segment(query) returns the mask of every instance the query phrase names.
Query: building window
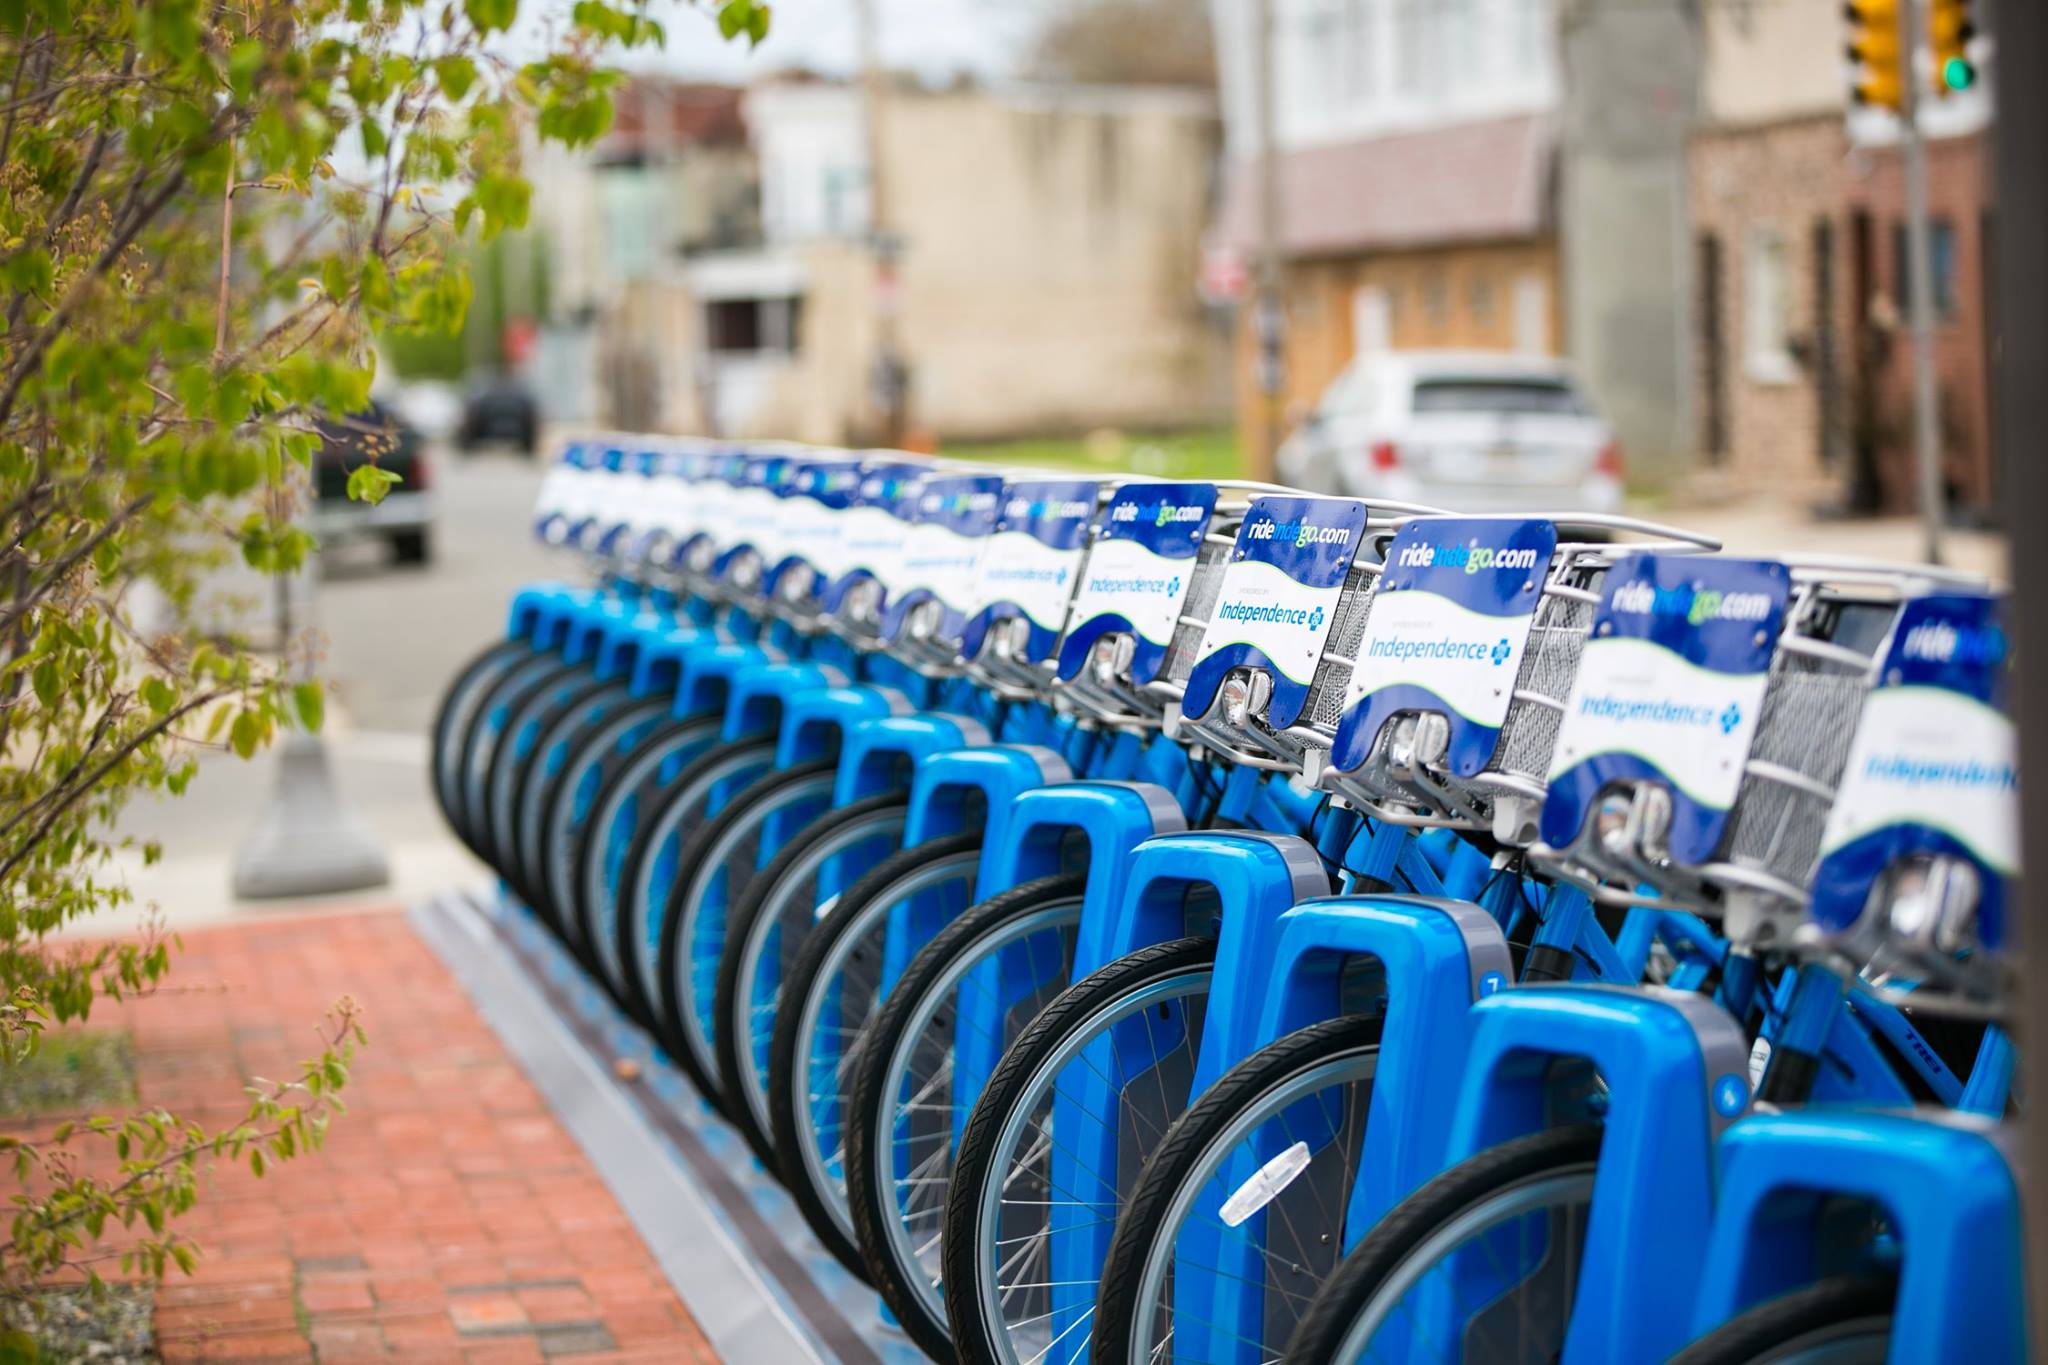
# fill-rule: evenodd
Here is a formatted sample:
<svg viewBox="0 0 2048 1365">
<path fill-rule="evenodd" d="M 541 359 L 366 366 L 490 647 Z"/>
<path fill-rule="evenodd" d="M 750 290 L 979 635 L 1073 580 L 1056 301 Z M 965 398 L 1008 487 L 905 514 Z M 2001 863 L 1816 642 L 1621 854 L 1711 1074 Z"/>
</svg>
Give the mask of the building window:
<svg viewBox="0 0 2048 1365">
<path fill-rule="evenodd" d="M 1791 348 L 1790 281 L 1786 247 L 1782 234 L 1773 228 L 1754 228 L 1749 232 L 1745 247 L 1743 305 L 1745 370 L 1749 378 L 1757 383 L 1786 384 L 1795 381 L 1798 372 Z"/>
<path fill-rule="evenodd" d="M 1395 24 L 1396 86 L 1403 94 L 1419 95 L 1440 88 L 1434 78 L 1433 59 L 1435 55 L 1433 5 L 1427 0 L 1393 0 Z"/>
<path fill-rule="evenodd" d="M 1430 269 L 1424 274 L 1420 287 L 1421 302 L 1426 326 L 1433 335 L 1440 336 L 1446 328 L 1449 320 L 1449 289 L 1444 271 L 1439 267 Z"/>
<path fill-rule="evenodd" d="M 1478 271 L 1473 274 L 1467 285 L 1467 306 L 1473 326 L 1478 329 L 1487 329 L 1492 326 L 1494 305 L 1494 283 L 1490 273 L 1485 271 Z"/>
<path fill-rule="evenodd" d="M 1508 10 L 1506 29 L 1506 53 L 1513 70 L 1519 73 L 1533 72 L 1542 65 L 1544 57 L 1544 0 L 1504 0 Z"/>
<path fill-rule="evenodd" d="M 723 355 L 753 354 L 786 355 L 796 352 L 801 314 L 801 298 L 782 298 L 713 300 L 705 306 L 706 350 Z"/>
<path fill-rule="evenodd" d="M 1938 216 L 1929 222 L 1929 251 L 1935 319 L 1943 322 L 1954 321 L 1958 300 L 1956 287 L 1957 241 L 1953 221 Z M 1894 225 L 1894 294 L 1898 301 L 1902 322 L 1910 322 L 1912 302 L 1910 259 L 1910 237 L 1906 224 L 1901 222 Z"/>
<path fill-rule="evenodd" d="M 1345 84 L 1346 104 L 1355 109 L 1369 105 L 1375 97 L 1377 48 L 1374 38 L 1375 0 L 1346 0 L 1343 17 L 1344 27 L 1343 57 L 1346 75 Z"/>
<path fill-rule="evenodd" d="M 1696 277 L 1698 292 L 1697 322 L 1701 369 L 1701 443 L 1709 464 L 1721 464 L 1725 458 L 1727 442 L 1727 404 L 1723 336 L 1723 280 L 1722 241 L 1716 233 L 1706 231 L 1698 238 Z"/>
</svg>

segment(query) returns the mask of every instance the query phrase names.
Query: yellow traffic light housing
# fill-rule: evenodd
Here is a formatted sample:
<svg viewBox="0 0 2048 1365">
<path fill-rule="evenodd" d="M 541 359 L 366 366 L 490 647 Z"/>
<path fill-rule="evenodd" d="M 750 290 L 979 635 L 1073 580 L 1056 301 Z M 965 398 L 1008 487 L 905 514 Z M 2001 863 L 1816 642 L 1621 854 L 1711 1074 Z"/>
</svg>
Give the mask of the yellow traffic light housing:
<svg viewBox="0 0 2048 1365">
<path fill-rule="evenodd" d="M 1904 104 L 1903 38 L 1898 0 L 1844 0 L 1844 14 L 1850 29 L 1845 53 L 1854 66 L 1851 95 L 1857 103 L 1903 112 Z"/>
<path fill-rule="evenodd" d="M 1969 89 L 1977 82 L 1977 71 L 1968 54 L 1969 43 L 1976 33 L 1971 12 L 1973 0 L 1929 0 L 1929 37 L 1933 63 L 1933 85 L 1938 96 Z"/>
</svg>

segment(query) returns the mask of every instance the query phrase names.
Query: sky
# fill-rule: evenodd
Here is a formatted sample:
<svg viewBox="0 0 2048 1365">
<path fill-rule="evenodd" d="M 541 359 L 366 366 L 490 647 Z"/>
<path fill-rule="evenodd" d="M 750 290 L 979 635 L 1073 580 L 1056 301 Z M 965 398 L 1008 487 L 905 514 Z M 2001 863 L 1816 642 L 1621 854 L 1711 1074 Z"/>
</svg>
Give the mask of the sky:
<svg viewBox="0 0 2048 1365">
<path fill-rule="evenodd" d="M 851 74 L 860 56 L 855 0 L 772 0 L 771 36 L 750 54 L 742 43 L 725 43 L 718 37 L 713 3 L 692 5 L 675 0 L 654 0 L 649 12 L 665 25 L 669 41 L 660 55 L 640 54 L 627 64 L 694 78 L 741 82 L 766 72 L 798 68 L 836 75 Z M 1048 0 L 876 0 L 883 62 L 893 69 L 913 71 L 930 82 L 941 82 L 958 73 L 997 79 L 1009 74 L 1048 6 Z"/>
</svg>

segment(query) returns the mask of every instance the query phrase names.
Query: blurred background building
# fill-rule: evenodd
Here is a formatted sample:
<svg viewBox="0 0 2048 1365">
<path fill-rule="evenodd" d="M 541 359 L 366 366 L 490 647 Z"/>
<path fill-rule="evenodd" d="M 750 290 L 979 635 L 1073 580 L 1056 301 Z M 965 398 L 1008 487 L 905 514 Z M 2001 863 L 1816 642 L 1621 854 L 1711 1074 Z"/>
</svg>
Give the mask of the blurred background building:
<svg viewBox="0 0 2048 1365">
<path fill-rule="evenodd" d="M 948 0 L 950 20 L 921 24 L 896 0 L 873 0 L 880 42 L 865 50 L 856 28 L 810 52 L 801 15 L 767 44 L 782 55 L 722 80 L 643 72 L 621 92 L 616 123 L 593 151 L 540 153 L 530 229 L 478 249 L 476 307 L 465 338 L 397 345 L 396 372 L 464 384 L 518 384 L 552 421 L 849 444 L 1071 443 L 1090 432 L 1193 433 L 1230 469 L 1265 469 L 1269 434 L 1253 301 L 1268 256 L 1277 274 L 1278 436 L 1294 430 L 1359 354 L 1444 348 L 1562 358 L 1616 437 L 1631 488 L 1693 500 L 1770 493 L 1827 509 L 1898 512 L 1913 501 L 1902 195 L 1894 119 L 1850 106 L 1838 0 L 971 0 Z M 1927 110 L 1944 486 L 1958 512 L 1988 512 L 1992 458 L 1986 391 L 1995 306 L 1981 282 L 1992 220 L 1985 175 L 1992 42 L 1976 41 L 1986 81 Z M 1262 173 L 1261 80 L 1271 88 L 1273 175 Z M 865 11 L 851 2 L 811 16 L 821 31 Z"/>
</svg>

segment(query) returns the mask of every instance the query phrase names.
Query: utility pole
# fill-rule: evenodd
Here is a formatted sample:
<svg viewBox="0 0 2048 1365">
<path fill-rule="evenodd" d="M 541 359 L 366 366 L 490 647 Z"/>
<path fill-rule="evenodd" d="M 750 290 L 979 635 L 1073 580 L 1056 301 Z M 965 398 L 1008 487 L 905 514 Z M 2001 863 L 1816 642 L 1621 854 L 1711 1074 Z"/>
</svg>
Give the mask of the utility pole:
<svg viewBox="0 0 2048 1365">
<path fill-rule="evenodd" d="M 877 0 L 855 0 L 861 53 L 862 77 L 861 113 L 867 170 L 868 206 L 868 238 L 872 258 L 871 301 L 876 344 L 871 386 L 880 422 L 882 444 L 900 446 L 905 435 L 908 375 L 901 351 L 898 325 L 899 289 L 897 273 L 901 247 L 890 226 L 881 124 L 888 83 L 880 52 Z"/>
<path fill-rule="evenodd" d="M 2048 421 L 2048 253 L 2048 177 L 2042 176 L 2042 149 L 2048 146 L 2048 7 L 2035 0 L 2007 0 L 1995 13 L 1998 68 L 1993 86 L 1994 281 L 1998 329 L 1992 349 L 1997 498 L 2009 539 L 2016 674 L 2013 689 L 2020 746 L 2022 847 L 2037 851 L 2023 868 L 2009 931 L 2016 939 L 2021 1089 L 2031 1100 L 2021 1110 L 2023 1150 L 2017 1165 L 2037 1178 L 2023 1194 L 2029 1245 L 2030 1303 L 2048 1304 L 2048 1197 L 2038 1177 L 2048 1169 L 2048 1120 L 2040 1098 L 2048 1094 L 2048 883 L 2048 762 L 2048 693 L 2041 685 L 2048 664 L 2048 539 L 2029 530 L 2048 518 L 2048 464 L 2037 456 Z M 2033 1360 L 2048 1363 L 2048 1333 L 2038 1312 L 2031 1330 Z"/>
<path fill-rule="evenodd" d="M 1934 345 L 1934 305 L 1924 143 L 1919 124 L 1921 57 L 1928 39 L 1924 22 L 1928 14 L 1921 0 L 1899 0 L 1901 143 L 1908 236 L 1909 322 L 1913 354 L 1915 462 L 1926 562 L 1942 564 L 1945 506 Z"/>
<path fill-rule="evenodd" d="M 1257 135 L 1258 233 L 1253 323 L 1256 346 L 1255 370 L 1261 401 L 1261 438 L 1254 477 L 1271 478 L 1277 449 L 1283 437 L 1284 329 L 1282 224 L 1273 68 L 1273 0 L 1248 0 L 1253 8 L 1252 58 Z"/>
</svg>

